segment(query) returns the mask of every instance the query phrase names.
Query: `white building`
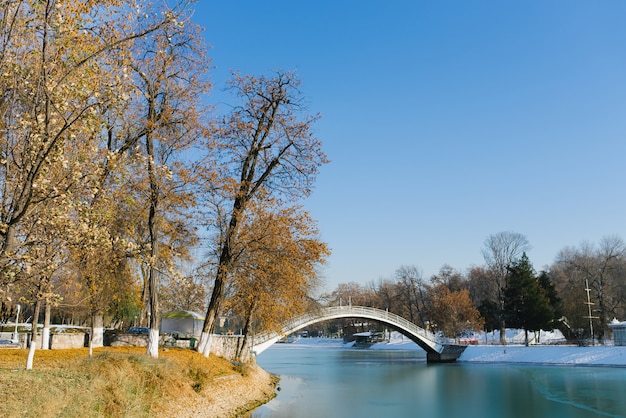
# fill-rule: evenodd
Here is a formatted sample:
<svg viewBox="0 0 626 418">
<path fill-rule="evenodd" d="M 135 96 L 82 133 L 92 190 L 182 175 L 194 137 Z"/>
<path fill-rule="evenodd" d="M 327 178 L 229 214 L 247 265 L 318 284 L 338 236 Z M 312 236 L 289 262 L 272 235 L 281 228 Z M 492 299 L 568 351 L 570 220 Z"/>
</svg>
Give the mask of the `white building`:
<svg viewBox="0 0 626 418">
<path fill-rule="evenodd" d="M 621 322 L 614 318 L 609 325 L 612 330 L 613 334 L 614 344 L 616 346 L 626 346 L 626 322 Z"/>
</svg>

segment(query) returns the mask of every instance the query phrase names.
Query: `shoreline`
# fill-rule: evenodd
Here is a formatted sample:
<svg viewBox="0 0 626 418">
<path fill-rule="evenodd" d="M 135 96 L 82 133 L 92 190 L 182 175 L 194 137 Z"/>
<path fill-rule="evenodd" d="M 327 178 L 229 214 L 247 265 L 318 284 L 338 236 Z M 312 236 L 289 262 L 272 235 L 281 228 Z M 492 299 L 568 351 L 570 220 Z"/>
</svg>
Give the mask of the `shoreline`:
<svg viewBox="0 0 626 418">
<path fill-rule="evenodd" d="M 590 366 L 613 367 L 626 367 L 626 346 L 589 346 L 585 347 L 557 345 L 553 346 L 547 345 L 524 346 L 512 345 L 503 346 L 478 345 L 467 347 L 456 362 L 465 363 L 520 364 L 529 364 L 563 366 Z"/>
<path fill-rule="evenodd" d="M 227 418 L 244 416 L 275 398 L 277 394 L 276 389 L 280 378 L 266 371 L 256 364 L 249 364 L 241 375 L 229 375 L 213 379 L 212 383 L 205 388 L 200 397 L 185 405 L 176 403 L 171 410 L 162 411 L 158 416 L 180 416 L 181 407 L 185 412 L 184 416 L 200 418 Z"/>
</svg>

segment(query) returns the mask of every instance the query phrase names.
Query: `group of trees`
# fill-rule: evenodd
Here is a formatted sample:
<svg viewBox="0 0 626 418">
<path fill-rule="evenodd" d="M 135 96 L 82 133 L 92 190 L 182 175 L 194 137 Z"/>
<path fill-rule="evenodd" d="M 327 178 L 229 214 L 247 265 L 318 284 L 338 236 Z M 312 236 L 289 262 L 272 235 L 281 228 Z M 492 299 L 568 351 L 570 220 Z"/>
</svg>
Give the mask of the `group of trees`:
<svg viewBox="0 0 626 418">
<path fill-rule="evenodd" d="M 53 315 L 68 322 L 91 325 L 91 348 L 102 320 L 122 326 L 141 323 L 150 327 L 148 353 L 158 357 L 159 317 L 163 307 L 204 309 L 207 294 L 211 294 L 200 350 L 207 356 L 217 316 L 226 308 L 255 321 L 301 311 L 306 294 L 317 284 L 316 267 L 330 252 L 318 238 L 315 223 L 297 202 L 309 193 L 318 169 L 327 160 L 311 127 L 319 116 L 307 114 L 296 75 L 280 71 L 266 78 L 234 74 L 229 86 L 235 102 L 227 115 L 214 115 L 207 104 L 209 60 L 201 29 L 191 21 L 193 1 L 154 2 L 139 0 L 0 0 L 0 295 L 2 320 L 15 315 L 18 302 L 35 325 L 44 309 L 46 327 Z M 180 274 L 201 238 L 210 244 L 201 269 Z M 27 368 L 31 367 L 38 334 L 34 325 Z M 230 304 L 221 306 L 227 295 Z"/>
<path fill-rule="evenodd" d="M 474 266 L 463 273 L 445 264 L 436 275 L 425 281 L 419 268 L 412 266 L 399 267 L 392 278 L 383 278 L 365 285 L 353 282 L 341 284 L 331 293 L 325 296 L 326 303 L 334 305 L 345 304 L 364 305 L 389 310 L 421 326 L 451 337 L 458 337 L 468 330 L 500 331 L 501 343 L 506 344 L 505 327 L 525 329 L 528 344 L 528 332 L 550 329 L 560 329 L 566 337 L 581 342 L 592 337 L 591 329 L 600 341 L 604 340 L 611 318 L 626 318 L 626 247 L 620 238 L 613 236 L 603 238 L 598 246 L 584 244 L 577 248 L 566 248 L 561 251 L 552 265 L 537 274 L 526 253 L 531 247 L 525 235 L 513 232 L 502 232 L 487 237 L 483 250 L 485 261 L 484 266 Z"/>
<path fill-rule="evenodd" d="M 395 273 L 393 278 L 381 279 L 377 282 L 371 282 L 366 285 L 354 282 L 341 284 L 332 292 L 324 297 L 324 302 L 333 305 L 357 305 L 375 307 L 397 314 L 416 324 L 433 331 L 439 331 L 451 336 L 457 336 L 464 330 L 482 328 L 482 322 L 478 310 L 473 306 L 467 289 L 463 287 L 463 280 L 460 274 L 448 266 L 442 267 L 439 274 L 426 281 L 418 268 L 414 266 L 402 266 Z"/>
</svg>

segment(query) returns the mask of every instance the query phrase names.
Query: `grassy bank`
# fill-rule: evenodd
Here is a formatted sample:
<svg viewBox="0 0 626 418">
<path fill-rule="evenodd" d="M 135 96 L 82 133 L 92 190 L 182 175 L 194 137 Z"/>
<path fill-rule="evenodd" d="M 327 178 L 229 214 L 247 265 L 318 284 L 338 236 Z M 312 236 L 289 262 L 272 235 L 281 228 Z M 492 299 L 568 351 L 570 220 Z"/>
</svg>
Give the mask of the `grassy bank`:
<svg viewBox="0 0 626 418">
<path fill-rule="evenodd" d="M 272 397 L 274 381 L 269 375 L 256 366 L 233 366 L 230 362 L 215 356 L 208 358 L 188 349 L 170 349 L 160 352 L 158 361 L 145 355 L 145 348 L 107 347 L 94 350 L 94 357 L 88 358 L 88 349 L 46 350 L 37 350 L 33 370 L 27 372 L 24 368 L 27 350 L 1 349 L 0 355 L 0 415 L 10 417 L 88 417 L 205 416 L 209 417 L 234 416 L 251 407 Z"/>
</svg>

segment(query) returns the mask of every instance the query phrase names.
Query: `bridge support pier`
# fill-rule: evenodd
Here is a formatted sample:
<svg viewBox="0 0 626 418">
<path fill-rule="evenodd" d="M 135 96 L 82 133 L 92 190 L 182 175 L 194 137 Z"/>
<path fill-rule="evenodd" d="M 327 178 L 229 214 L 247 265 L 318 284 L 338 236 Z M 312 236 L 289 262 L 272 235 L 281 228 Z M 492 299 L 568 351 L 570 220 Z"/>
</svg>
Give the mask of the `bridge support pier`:
<svg viewBox="0 0 626 418">
<path fill-rule="evenodd" d="M 455 362 L 462 353 L 465 350 L 466 346 L 451 345 L 445 345 L 441 352 L 427 352 L 427 363 L 446 363 Z"/>
</svg>

